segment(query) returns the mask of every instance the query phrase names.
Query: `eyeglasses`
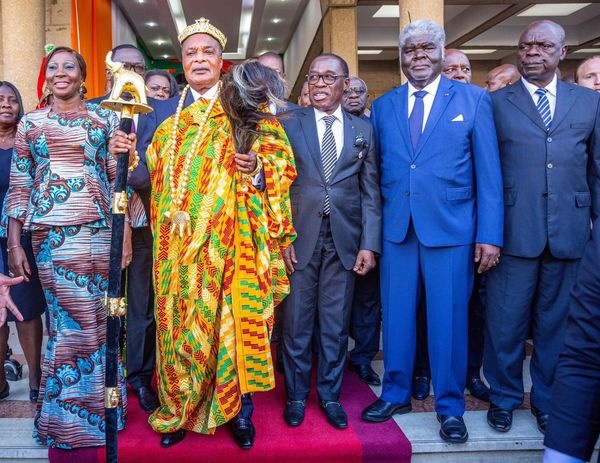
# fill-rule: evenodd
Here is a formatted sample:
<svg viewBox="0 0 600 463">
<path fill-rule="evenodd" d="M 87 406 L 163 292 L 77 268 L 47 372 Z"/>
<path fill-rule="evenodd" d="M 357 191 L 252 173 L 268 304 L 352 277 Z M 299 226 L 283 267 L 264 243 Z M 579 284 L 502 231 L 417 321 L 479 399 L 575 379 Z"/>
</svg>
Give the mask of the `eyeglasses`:
<svg viewBox="0 0 600 463">
<path fill-rule="evenodd" d="M 344 95 L 349 95 L 353 93 L 354 93 L 360 96 L 361 95 L 365 93 L 366 93 L 366 89 L 363 87 L 348 87 L 348 88 L 344 90 Z"/>
<path fill-rule="evenodd" d="M 127 70 L 132 70 L 138 74 L 144 74 L 146 70 L 146 68 L 145 64 L 137 63 L 123 62 L 124 68 Z"/>
<path fill-rule="evenodd" d="M 155 93 L 157 93 L 161 91 L 165 93 L 166 95 L 170 95 L 170 87 L 168 87 L 157 85 L 153 85 L 146 88 L 149 90 Z"/>
<path fill-rule="evenodd" d="M 344 75 L 322 74 L 307 74 L 306 78 L 309 84 L 314 85 L 318 83 L 319 79 L 323 80 L 324 84 L 329 85 L 333 85 L 338 78 L 345 78 L 348 76 Z"/>
</svg>

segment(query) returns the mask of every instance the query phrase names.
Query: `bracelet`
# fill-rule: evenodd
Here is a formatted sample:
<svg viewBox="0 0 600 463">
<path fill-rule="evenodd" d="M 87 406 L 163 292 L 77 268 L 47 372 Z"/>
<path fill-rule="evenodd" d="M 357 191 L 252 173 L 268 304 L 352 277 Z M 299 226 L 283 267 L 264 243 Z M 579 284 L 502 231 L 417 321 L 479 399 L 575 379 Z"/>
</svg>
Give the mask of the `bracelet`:
<svg viewBox="0 0 600 463">
<path fill-rule="evenodd" d="M 134 158 L 132 163 L 130 164 L 128 168 L 128 172 L 131 172 L 136 169 L 139 164 L 140 158 L 137 150 L 135 150 L 133 154 Z"/>
<path fill-rule="evenodd" d="M 263 168 L 263 163 L 260 157 L 257 154 L 256 159 L 256 166 L 254 170 L 248 174 L 250 177 L 253 177 L 260 173 Z"/>
<path fill-rule="evenodd" d="M 10 253 L 12 249 L 23 247 L 19 244 L 15 244 L 17 245 L 9 246 L 7 248 L 7 252 Z"/>
</svg>

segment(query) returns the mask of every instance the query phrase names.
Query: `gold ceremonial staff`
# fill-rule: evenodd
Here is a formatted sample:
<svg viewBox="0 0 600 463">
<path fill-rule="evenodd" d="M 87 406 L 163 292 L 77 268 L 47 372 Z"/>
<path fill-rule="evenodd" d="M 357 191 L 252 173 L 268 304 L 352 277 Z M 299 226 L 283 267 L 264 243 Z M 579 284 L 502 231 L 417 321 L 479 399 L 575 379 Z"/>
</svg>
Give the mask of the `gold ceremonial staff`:
<svg viewBox="0 0 600 463">
<path fill-rule="evenodd" d="M 124 236 L 125 216 L 127 208 L 127 178 L 129 162 L 129 153 L 118 156 L 112 207 L 112 222 L 109 279 L 108 289 L 105 299 L 107 314 L 105 393 L 105 408 L 106 462 L 111 463 L 118 463 L 117 410 L 119 399 L 117 386 L 118 378 L 119 340 L 121 317 L 125 315 L 125 305 L 121 263 Z M 154 110 L 147 104 L 144 79 L 136 73 L 125 69 L 123 63 L 112 61 L 112 51 L 106 55 L 106 64 L 113 76 L 113 86 L 109 99 L 102 101 L 101 107 L 121 113 L 119 129 L 128 134 L 131 133 L 134 114 L 143 114 Z M 123 99 L 123 93 L 132 97 L 128 100 Z"/>
</svg>

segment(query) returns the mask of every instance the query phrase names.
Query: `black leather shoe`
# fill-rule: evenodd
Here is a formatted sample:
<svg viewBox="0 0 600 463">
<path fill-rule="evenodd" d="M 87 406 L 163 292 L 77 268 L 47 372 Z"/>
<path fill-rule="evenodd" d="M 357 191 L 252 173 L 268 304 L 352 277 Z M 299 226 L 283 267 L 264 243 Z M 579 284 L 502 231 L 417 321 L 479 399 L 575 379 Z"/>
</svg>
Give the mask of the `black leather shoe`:
<svg viewBox="0 0 600 463">
<path fill-rule="evenodd" d="M 532 405 L 531 408 L 531 413 L 535 416 L 537 424 L 538 429 L 541 433 L 545 434 L 548 423 L 549 418 L 549 414 L 543 412 Z"/>
<path fill-rule="evenodd" d="M 4 400 L 5 399 L 9 396 L 10 391 L 10 387 L 8 382 L 7 380 L 4 387 L 0 393 L 0 400 Z"/>
<path fill-rule="evenodd" d="M 251 420 L 237 416 L 232 422 L 231 427 L 234 439 L 237 444 L 243 449 L 248 449 L 252 448 L 254 442 L 255 436 L 255 429 Z"/>
<path fill-rule="evenodd" d="M 295 427 L 299 426 L 303 422 L 305 414 L 305 410 L 306 400 L 288 400 L 285 407 L 284 414 L 284 418 L 286 422 L 289 426 Z"/>
<path fill-rule="evenodd" d="M 347 429 L 348 423 L 347 416 L 342 407 L 340 403 L 336 401 L 328 401 L 320 400 L 319 403 L 320 407 L 325 413 L 328 422 L 334 427 L 340 429 Z"/>
<path fill-rule="evenodd" d="M 373 422 L 383 422 L 391 418 L 395 414 L 403 414 L 408 413 L 412 410 L 411 403 L 401 404 L 396 404 L 385 401 L 381 399 L 377 399 L 374 403 L 368 406 L 361 415 L 363 420 Z"/>
<path fill-rule="evenodd" d="M 468 439 L 468 433 L 462 416 L 439 415 L 438 413 L 437 418 L 441 426 L 439 434 L 444 441 L 450 443 L 465 443 Z"/>
<path fill-rule="evenodd" d="M 486 402 L 490 402 L 490 390 L 481 379 L 479 376 L 472 376 L 467 378 L 466 385 L 468 390 L 472 396 L 478 399 Z"/>
<path fill-rule="evenodd" d="M 136 395 L 140 406 L 145 412 L 150 413 L 154 412 L 158 407 L 158 400 L 157 396 L 150 386 L 143 386 L 135 390 Z"/>
<path fill-rule="evenodd" d="M 427 398 L 430 394 L 430 378 L 425 376 L 418 376 L 413 378 L 413 385 L 412 396 L 417 400 L 423 400 Z"/>
<path fill-rule="evenodd" d="M 163 433 L 161 436 L 161 441 L 160 443 L 161 447 L 166 448 L 170 447 L 182 441 L 185 437 L 186 433 L 184 429 L 180 429 L 176 431 L 169 433 Z"/>
<path fill-rule="evenodd" d="M 353 364 L 349 364 L 349 369 L 357 374 L 361 381 L 369 385 L 376 386 L 381 385 L 381 380 L 377 374 L 370 365 L 358 364 Z"/>
<path fill-rule="evenodd" d="M 512 425 L 513 416 L 513 412 L 510 410 L 503 409 L 491 403 L 487 413 L 487 421 L 490 426 L 497 431 L 502 432 L 507 432 L 511 429 Z"/>
</svg>

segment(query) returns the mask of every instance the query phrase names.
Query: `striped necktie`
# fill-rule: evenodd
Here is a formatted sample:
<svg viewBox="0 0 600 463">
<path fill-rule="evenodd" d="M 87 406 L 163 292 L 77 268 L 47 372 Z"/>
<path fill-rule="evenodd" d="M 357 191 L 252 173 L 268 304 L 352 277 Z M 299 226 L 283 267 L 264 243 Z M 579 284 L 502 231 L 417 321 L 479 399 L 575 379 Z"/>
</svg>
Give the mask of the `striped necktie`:
<svg viewBox="0 0 600 463">
<path fill-rule="evenodd" d="M 535 94 L 539 96 L 536 107 L 540 115 L 547 130 L 549 130 L 551 123 L 552 119 L 549 102 L 547 95 L 546 96 L 547 90 L 544 88 L 540 88 L 535 91 Z"/>
<path fill-rule="evenodd" d="M 336 118 L 333 114 L 322 118 L 325 123 L 326 127 L 322 140 L 321 147 L 321 155 L 324 175 L 326 182 L 328 182 L 334 169 L 337 159 L 337 152 L 335 140 L 332 130 L 332 125 Z M 329 215 L 330 211 L 329 195 L 326 193 L 323 210 L 325 215 Z"/>
</svg>

